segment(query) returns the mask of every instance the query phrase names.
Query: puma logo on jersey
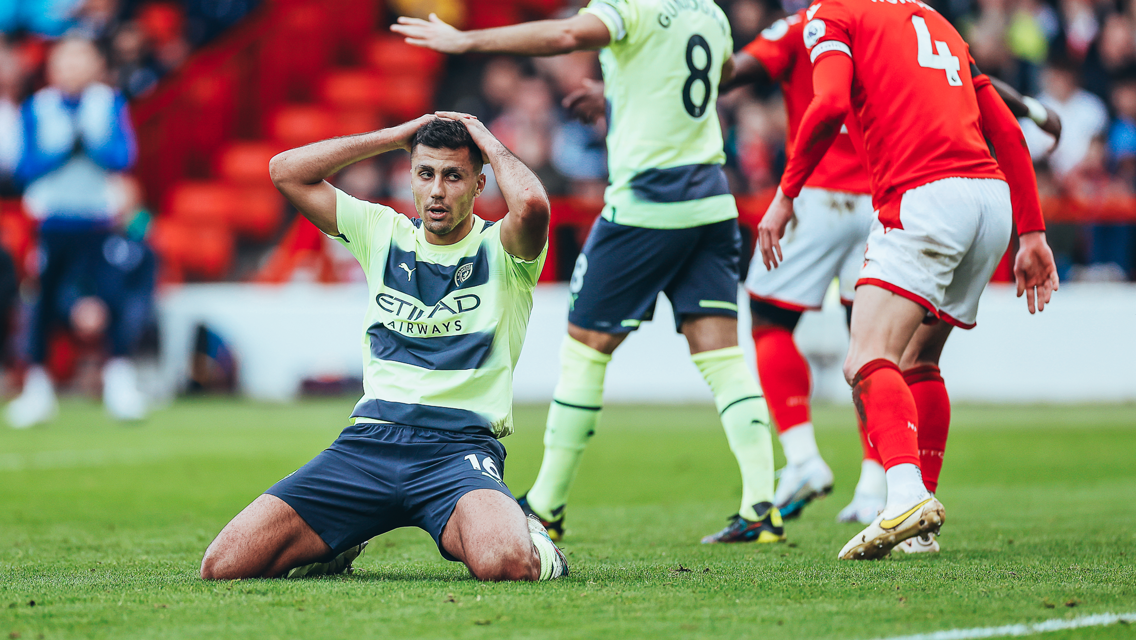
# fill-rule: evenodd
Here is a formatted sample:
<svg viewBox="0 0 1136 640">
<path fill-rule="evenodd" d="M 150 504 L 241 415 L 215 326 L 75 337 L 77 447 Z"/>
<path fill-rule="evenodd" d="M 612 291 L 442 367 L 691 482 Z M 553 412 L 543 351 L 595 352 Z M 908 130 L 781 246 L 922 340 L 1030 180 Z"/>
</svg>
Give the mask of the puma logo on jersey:
<svg viewBox="0 0 1136 640">
<path fill-rule="evenodd" d="M 397 266 L 407 272 L 407 277 L 408 283 L 411 279 L 412 273 L 417 269 L 410 269 L 405 262 L 400 264 Z"/>
</svg>

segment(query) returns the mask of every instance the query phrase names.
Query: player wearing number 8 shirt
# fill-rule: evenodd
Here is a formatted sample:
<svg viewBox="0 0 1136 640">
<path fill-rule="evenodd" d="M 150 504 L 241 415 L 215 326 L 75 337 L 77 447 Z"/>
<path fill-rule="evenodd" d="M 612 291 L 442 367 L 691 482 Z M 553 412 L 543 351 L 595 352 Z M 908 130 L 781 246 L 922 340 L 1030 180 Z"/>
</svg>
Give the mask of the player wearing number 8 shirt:
<svg viewBox="0 0 1136 640">
<path fill-rule="evenodd" d="M 1057 285 L 1056 270 L 1045 237 L 1032 167 L 1019 127 L 988 81 L 970 62 L 966 43 L 945 19 L 920 1 L 823 0 L 813 6 L 802 37 L 813 61 L 814 97 L 806 111 L 778 192 L 758 230 L 764 265 L 775 268 L 781 259 L 779 240 L 792 214 L 792 202 L 847 118 L 853 138 L 860 141 L 872 173 L 873 204 L 878 212 L 870 233 L 852 318 L 851 342 L 844 368 L 857 410 L 886 467 L 887 504 L 875 521 L 845 545 L 838 556 L 843 559 L 881 558 L 905 539 L 937 532 L 945 520 L 945 507 L 925 488 L 920 475 L 918 409 L 900 367 L 932 376 L 951 327 L 972 328 L 976 320 L 978 299 L 1007 244 L 1013 222 L 1021 240 L 1015 266 L 1019 293 L 1028 292 L 1028 309 L 1043 308 Z M 986 140 L 993 146 L 999 161 L 991 156 Z"/>
<path fill-rule="evenodd" d="M 722 10 L 712 0 L 594 0 L 575 17 L 463 33 L 432 16 L 428 21 L 402 17 L 392 29 L 414 44 L 449 53 L 467 52 L 554 55 L 582 49 L 600 49 L 607 107 L 609 183 L 602 215 L 591 230 L 570 282 L 569 331 L 561 350 L 561 372 L 545 431 L 545 455 L 538 478 L 521 503 L 549 525 L 550 534 L 562 533 L 564 507 L 585 446 L 595 433 L 602 406 L 603 381 L 608 363 L 619 344 L 653 314 L 658 294 L 666 293 L 674 309 L 676 327 L 688 340 L 692 358 L 712 390 L 731 447 L 742 470 L 742 501 L 725 530 L 704 540 L 773 542 L 785 540 L 781 517 L 773 505 L 773 459 L 767 406 L 737 343 L 737 290 L 741 249 L 736 206 L 722 168 L 725 157 L 715 102 L 732 53 L 730 27 Z"/>
</svg>

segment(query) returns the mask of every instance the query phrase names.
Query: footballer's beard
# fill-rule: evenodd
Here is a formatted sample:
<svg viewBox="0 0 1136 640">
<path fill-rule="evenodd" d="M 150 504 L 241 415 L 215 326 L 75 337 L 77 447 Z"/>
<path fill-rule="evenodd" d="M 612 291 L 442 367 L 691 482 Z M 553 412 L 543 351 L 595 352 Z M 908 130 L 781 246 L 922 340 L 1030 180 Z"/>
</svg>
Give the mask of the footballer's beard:
<svg viewBox="0 0 1136 640">
<path fill-rule="evenodd" d="M 460 207 L 448 207 L 442 203 L 433 202 L 425 206 L 420 214 L 424 228 L 432 234 L 439 237 L 445 237 L 460 229 L 471 213 L 471 207 L 466 206 Z"/>
</svg>

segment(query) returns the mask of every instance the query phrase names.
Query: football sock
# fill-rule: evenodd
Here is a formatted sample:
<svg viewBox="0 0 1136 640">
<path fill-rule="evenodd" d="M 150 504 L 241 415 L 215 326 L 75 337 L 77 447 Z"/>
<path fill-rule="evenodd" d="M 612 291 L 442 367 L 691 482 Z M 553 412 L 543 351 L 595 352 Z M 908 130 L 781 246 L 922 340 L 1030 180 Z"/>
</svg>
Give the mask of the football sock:
<svg viewBox="0 0 1136 640">
<path fill-rule="evenodd" d="M 885 518 L 894 518 L 912 507 L 918 502 L 930 497 L 923 484 L 919 467 L 910 463 L 901 463 L 887 469 L 886 473 L 887 489 L 888 494 L 883 514 Z"/>
<path fill-rule="evenodd" d="M 530 508 L 547 521 L 552 521 L 565 504 L 587 443 L 594 434 L 601 413 L 604 376 L 612 355 L 601 353 L 566 335 L 561 350 L 561 372 L 548 415 L 544 437 L 545 451 L 538 477 L 527 495 Z"/>
<path fill-rule="evenodd" d="M 874 460 L 866 459 L 862 461 L 861 473 L 858 482 L 854 491 L 855 495 L 872 496 L 885 498 L 887 494 L 887 487 L 885 473 L 881 464 Z"/>
<path fill-rule="evenodd" d="M 914 397 L 918 413 L 918 441 L 920 464 L 924 484 L 928 491 L 935 492 L 944 458 L 944 453 L 948 435 L 950 420 L 950 402 L 943 378 L 938 367 L 934 365 L 924 365 L 904 371 L 904 377 Z"/>
<path fill-rule="evenodd" d="M 540 570 L 539 581 L 546 581 L 559 577 L 564 574 L 562 571 L 558 572 L 557 552 L 554 544 L 547 536 L 537 532 L 530 532 L 531 539 L 540 557 Z"/>
<path fill-rule="evenodd" d="M 880 358 L 865 364 L 854 377 L 852 386 L 854 406 L 864 424 L 870 442 L 875 445 L 886 470 L 898 464 L 910 463 L 917 466 L 919 462 L 917 432 L 918 415 L 913 396 L 896 363 Z"/>
<path fill-rule="evenodd" d="M 755 521 L 759 518 L 753 508 L 756 503 L 773 501 L 774 491 L 774 474 L 772 441 L 769 429 L 769 411 L 759 386 L 747 367 L 740 346 L 693 354 L 692 359 L 712 390 L 729 444 L 738 462 L 742 474 L 743 492 L 739 515 L 748 520 Z"/>
<path fill-rule="evenodd" d="M 811 384 L 808 364 L 795 343 L 792 332 L 783 326 L 767 325 L 754 329 L 752 333 L 754 342 L 758 374 L 761 386 L 764 391 L 770 412 L 779 431 L 783 433 L 801 424 L 810 422 L 810 392 Z"/>
<path fill-rule="evenodd" d="M 879 453 L 869 439 L 863 419 L 857 413 L 857 422 L 862 448 L 864 461 L 872 461 L 882 468 L 883 463 Z"/>
<path fill-rule="evenodd" d="M 820 455 L 815 438 L 813 424 L 807 422 L 780 433 L 779 437 L 788 465 L 799 465 L 814 457 Z"/>
</svg>

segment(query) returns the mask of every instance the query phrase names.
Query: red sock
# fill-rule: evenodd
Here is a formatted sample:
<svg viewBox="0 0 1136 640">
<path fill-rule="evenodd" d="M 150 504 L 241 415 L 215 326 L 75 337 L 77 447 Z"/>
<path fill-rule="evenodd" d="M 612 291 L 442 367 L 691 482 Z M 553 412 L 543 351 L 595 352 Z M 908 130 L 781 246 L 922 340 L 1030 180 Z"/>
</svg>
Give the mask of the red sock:
<svg viewBox="0 0 1136 640">
<path fill-rule="evenodd" d="M 791 332 L 782 326 L 763 326 L 753 330 L 758 373 L 772 417 L 781 433 L 791 428 L 810 421 L 810 394 L 811 380 L 807 362 L 796 346 Z"/>
<path fill-rule="evenodd" d="M 915 400 L 918 413 L 918 442 L 920 462 L 924 483 L 928 491 L 935 493 L 943 461 L 950 423 L 950 402 L 944 381 L 937 366 L 933 365 L 924 365 L 903 371 L 904 378 L 908 385 Z"/>
<path fill-rule="evenodd" d="M 885 469 L 908 463 L 919 466 L 918 413 L 913 396 L 896 363 L 880 358 L 865 364 L 856 375 L 853 381 L 853 399 L 857 410 L 866 427 L 868 436 L 878 451 Z"/>
<path fill-rule="evenodd" d="M 862 446 L 864 460 L 871 460 L 877 462 L 882 466 L 883 463 L 879 453 L 870 441 L 863 421 L 857 413 L 858 429 Z"/>
</svg>

